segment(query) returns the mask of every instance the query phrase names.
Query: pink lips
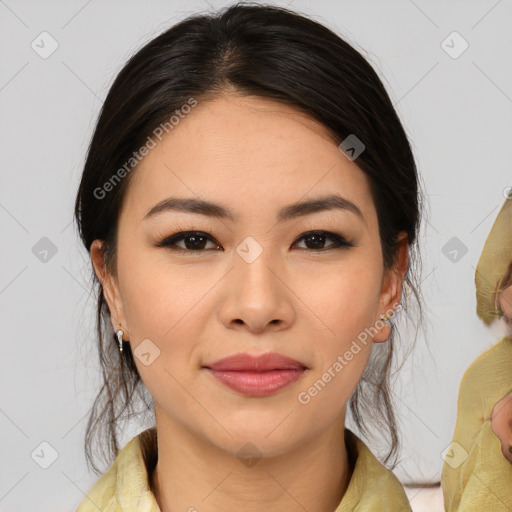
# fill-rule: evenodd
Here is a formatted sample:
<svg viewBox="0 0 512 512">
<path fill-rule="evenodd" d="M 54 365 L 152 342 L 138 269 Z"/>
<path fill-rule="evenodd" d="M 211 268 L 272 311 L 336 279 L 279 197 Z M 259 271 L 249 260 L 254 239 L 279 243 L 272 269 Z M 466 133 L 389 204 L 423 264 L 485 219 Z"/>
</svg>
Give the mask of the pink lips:
<svg viewBox="0 0 512 512">
<path fill-rule="evenodd" d="M 204 366 L 215 377 L 226 386 L 240 393 L 251 396 L 264 396 L 274 393 L 296 381 L 305 371 L 307 367 L 298 361 L 276 353 L 269 353 L 254 357 L 249 354 L 237 354 Z"/>
</svg>

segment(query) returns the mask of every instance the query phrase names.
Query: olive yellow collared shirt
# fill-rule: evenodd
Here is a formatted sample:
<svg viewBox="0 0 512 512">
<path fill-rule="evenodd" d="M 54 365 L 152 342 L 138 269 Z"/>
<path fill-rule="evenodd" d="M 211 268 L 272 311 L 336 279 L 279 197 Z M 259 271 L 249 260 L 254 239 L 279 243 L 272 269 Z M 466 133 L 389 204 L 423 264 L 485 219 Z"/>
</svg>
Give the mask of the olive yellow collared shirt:
<svg viewBox="0 0 512 512">
<path fill-rule="evenodd" d="M 152 427 L 137 435 L 120 451 L 111 467 L 95 483 L 79 506 L 77 512 L 152 512 L 161 512 L 155 497 L 150 488 L 148 476 L 154 468 L 157 450 L 156 427 Z M 345 440 L 353 471 L 348 487 L 339 505 L 334 512 L 371 512 L 375 511 L 412 512 L 402 485 L 394 474 L 382 465 L 359 438 L 349 430 L 345 428 Z M 148 443 L 141 443 L 142 435 Z M 148 447 L 144 452 L 144 446 Z"/>
<path fill-rule="evenodd" d="M 512 337 L 504 337 L 500 342 L 485 352 L 474 361 L 465 372 L 460 385 L 457 420 L 452 443 L 445 457 L 441 481 L 446 512 L 478 512 L 482 511 L 507 512 L 512 511 L 512 464 L 502 455 L 500 439 L 493 432 L 490 423 L 491 415 L 495 404 L 512 390 Z"/>
</svg>

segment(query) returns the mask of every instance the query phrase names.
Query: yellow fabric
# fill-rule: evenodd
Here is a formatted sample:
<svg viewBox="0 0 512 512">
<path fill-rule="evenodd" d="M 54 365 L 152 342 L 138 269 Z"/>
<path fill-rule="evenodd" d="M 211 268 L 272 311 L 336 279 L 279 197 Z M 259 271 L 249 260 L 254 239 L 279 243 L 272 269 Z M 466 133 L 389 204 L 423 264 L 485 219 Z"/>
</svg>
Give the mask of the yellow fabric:
<svg viewBox="0 0 512 512">
<path fill-rule="evenodd" d="M 459 467 L 452 467 L 448 462 L 444 463 L 441 482 L 443 490 L 445 507 L 446 512 L 486 511 L 503 512 L 512 510 L 512 466 L 502 454 L 500 441 L 491 428 L 490 422 L 491 414 L 495 404 L 512 390 L 512 338 L 506 336 L 496 345 L 477 358 L 465 372 L 459 390 L 457 419 L 453 441 L 458 443 L 467 453 L 467 458 Z"/>
<path fill-rule="evenodd" d="M 144 463 L 139 433 L 120 452 L 107 472 L 101 476 L 88 493 L 78 508 L 77 512 L 146 512 L 161 512 L 153 494 L 148 486 L 148 471 Z M 358 437 L 349 430 L 345 428 L 345 440 L 350 455 L 355 461 L 355 466 L 346 492 L 341 502 L 334 512 L 367 512 L 387 510 L 395 512 L 412 512 L 409 503 L 402 486 L 393 473 L 381 464 Z M 152 449 L 156 451 L 156 430 L 154 426 L 147 431 L 153 432 L 155 441 Z"/>
<path fill-rule="evenodd" d="M 493 294 L 504 278 L 510 263 L 512 262 L 512 198 L 506 200 L 499 213 L 487 238 L 476 269 L 475 278 L 477 302 L 477 313 L 487 326 L 501 314 L 495 306 Z"/>
</svg>

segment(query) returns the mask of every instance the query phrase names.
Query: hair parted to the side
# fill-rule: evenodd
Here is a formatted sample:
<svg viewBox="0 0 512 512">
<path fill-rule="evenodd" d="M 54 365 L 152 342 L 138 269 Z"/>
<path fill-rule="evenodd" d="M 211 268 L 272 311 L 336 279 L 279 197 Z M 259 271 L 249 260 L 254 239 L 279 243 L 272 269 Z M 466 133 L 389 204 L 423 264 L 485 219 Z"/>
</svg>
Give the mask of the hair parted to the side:
<svg viewBox="0 0 512 512">
<path fill-rule="evenodd" d="M 323 124 L 337 145 L 353 133 L 364 143 L 365 149 L 354 161 L 368 178 L 378 217 L 384 267 L 389 270 L 396 262 L 398 232 L 406 231 L 409 244 L 409 267 L 405 276 L 401 308 L 407 311 L 408 298 L 414 296 L 422 316 L 419 276 L 420 255 L 417 246 L 417 236 L 420 224 L 422 197 L 415 161 L 407 136 L 381 80 L 366 59 L 348 43 L 322 24 L 285 8 L 251 3 L 238 3 L 216 12 L 191 16 L 173 26 L 149 42 L 129 59 L 112 84 L 102 108 L 90 143 L 75 203 L 75 218 L 82 241 L 88 252 L 95 238 L 104 241 L 104 259 L 107 270 L 116 276 L 116 236 L 120 208 L 135 167 L 102 199 L 94 192 L 110 179 L 145 142 L 155 129 L 192 98 L 200 103 L 231 92 L 274 100 L 290 106 Z M 88 465 L 98 474 L 102 472 L 95 463 L 95 444 L 99 445 L 104 460 L 109 466 L 119 451 L 117 427 L 124 412 L 133 410 L 136 397 L 141 397 L 146 413 L 153 405 L 137 371 L 129 343 L 119 352 L 101 282 L 93 275 L 97 299 L 97 337 L 103 384 L 91 409 L 85 437 L 85 452 Z M 398 429 L 391 397 L 390 382 L 396 333 L 393 325 L 390 339 L 373 352 L 363 376 L 349 402 L 350 413 L 361 434 L 373 435 L 372 428 L 378 430 L 378 438 L 388 440 L 389 450 L 383 462 L 387 464 L 399 449 Z"/>
</svg>

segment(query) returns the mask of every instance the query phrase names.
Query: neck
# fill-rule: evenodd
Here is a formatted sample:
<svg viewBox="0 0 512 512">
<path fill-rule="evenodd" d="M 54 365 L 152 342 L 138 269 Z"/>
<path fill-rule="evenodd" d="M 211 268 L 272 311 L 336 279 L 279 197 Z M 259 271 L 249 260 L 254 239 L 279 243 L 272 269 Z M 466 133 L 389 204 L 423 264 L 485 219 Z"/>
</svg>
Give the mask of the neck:
<svg viewBox="0 0 512 512">
<path fill-rule="evenodd" d="M 290 451 L 271 458 L 261 457 L 254 463 L 243 463 L 237 454 L 229 453 L 175 424 L 165 420 L 159 422 L 157 416 L 158 446 L 158 460 L 151 478 L 152 491 L 162 512 L 188 511 L 193 512 L 232 512 L 236 511 L 259 512 L 264 509 L 270 512 L 314 510 L 318 512 L 331 512 L 337 508 L 348 486 L 351 473 L 344 437 L 344 418 L 333 423 L 327 431 Z"/>
</svg>

